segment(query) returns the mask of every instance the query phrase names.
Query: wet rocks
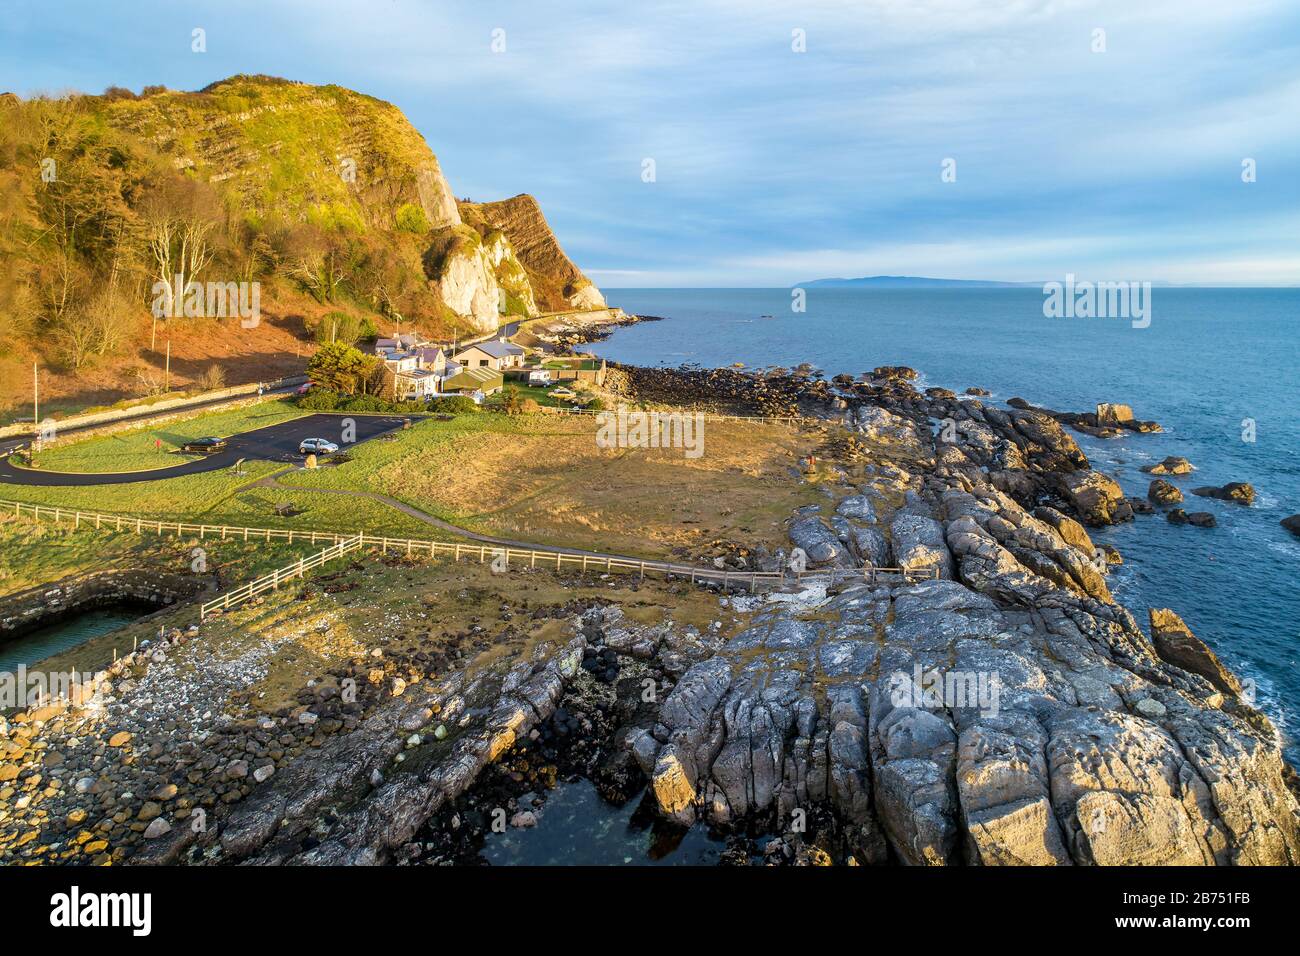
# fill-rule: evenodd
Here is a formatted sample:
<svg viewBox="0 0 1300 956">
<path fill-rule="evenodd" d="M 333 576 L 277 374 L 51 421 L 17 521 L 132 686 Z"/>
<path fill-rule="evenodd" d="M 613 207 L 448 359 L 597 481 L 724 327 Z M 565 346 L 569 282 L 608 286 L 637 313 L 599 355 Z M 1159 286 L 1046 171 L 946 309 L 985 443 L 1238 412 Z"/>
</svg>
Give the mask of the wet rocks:
<svg viewBox="0 0 1300 956">
<path fill-rule="evenodd" d="M 1191 525 L 1197 527 L 1212 528 L 1217 526 L 1217 522 L 1213 514 L 1206 512 L 1195 512 L 1189 513 L 1179 507 L 1168 512 L 1167 519 L 1170 524 Z"/>
<path fill-rule="evenodd" d="M 1280 523 L 1285 529 L 1300 537 L 1300 514 L 1287 517 L 1281 520 Z"/>
<path fill-rule="evenodd" d="M 1213 651 L 1193 634 L 1182 619 L 1173 610 L 1150 608 L 1149 615 L 1151 638 L 1157 652 L 1162 659 L 1189 672 L 1202 675 L 1223 692 L 1239 697 L 1242 692 L 1241 684 L 1234 674 L 1222 665 Z"/>
<path fill-rule="evenodd" d="M 1180 503 L 1184 500 L 1181 490 L 1169 482 L 1162 479 L 1155 479 L 1149 485 L 1147 496 L 1150 501 L 1161 506 L 1167 506 Z"/>
<path fill-rule="evenodd" d="M 1060 476 L 1060 488 L 1079 514 L 1085 524 L 1100 527 L 1131 520 L 1134 511 L 1116 481 L 1096 471 L 1080 471 Z"/>
<path fill-rule="evenodd" d="M 1178 456 L 1168 456 L 1159 463 L 1143 466 L 1140 470 L 1145 473 L 1156 475 L 1176 476 L 1189 474 L 1195 469 L 1187 458 Z"/>
<path fill-rule="evenodd" d="M 1192 489 L 1192 494 L 1202 497 L 1208 497 L 1249 506 L 1253 503 L 1256 495 L 1255 490 L 1251 484 L 1242 482 L 1232 482 L 1220 487 L 1205 486 Z"/>
</svg>

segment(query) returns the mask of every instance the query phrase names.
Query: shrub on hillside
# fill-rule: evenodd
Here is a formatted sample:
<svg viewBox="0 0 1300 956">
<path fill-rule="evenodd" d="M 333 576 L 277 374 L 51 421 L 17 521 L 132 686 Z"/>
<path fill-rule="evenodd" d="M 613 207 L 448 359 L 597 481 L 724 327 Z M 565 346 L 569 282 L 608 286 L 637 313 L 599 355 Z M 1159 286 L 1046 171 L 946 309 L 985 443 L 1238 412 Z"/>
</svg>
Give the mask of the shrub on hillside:
<svg viewBox="0 0 1300 956">
<path fill-rule="evenodd" d="M 419 235 L 423 235 L 429 231 L 430 223 L 423 209 L 418 205 L 407 203 L 398 208 L 396 215 L 396 222 L 397 228 L 403 231 Z"/>
<path fill-rule="evenodd" d="M 445 414 L 463 414 L 476 412 L 479 408 L 472 399 L 466 396 L 456 395 L 434 398 L 429 405 L 429 410 L 436 413 Z"/>
<path fill-rule="evenodd" d="M 341 410 L 353 412 L 387 412 L 393 410 L 393 404 L 371 395 L 362 395 L 349 398 L 340 405 Z"/>
<path fill-rule="evenodd" d="M 299 408 L 318 411 L 332 411 L 338 408 L 342 397 L 338 392 L 324 388 L 317 387 L 310 390 L 298 399 L 297 404 Z"/>
</svg>

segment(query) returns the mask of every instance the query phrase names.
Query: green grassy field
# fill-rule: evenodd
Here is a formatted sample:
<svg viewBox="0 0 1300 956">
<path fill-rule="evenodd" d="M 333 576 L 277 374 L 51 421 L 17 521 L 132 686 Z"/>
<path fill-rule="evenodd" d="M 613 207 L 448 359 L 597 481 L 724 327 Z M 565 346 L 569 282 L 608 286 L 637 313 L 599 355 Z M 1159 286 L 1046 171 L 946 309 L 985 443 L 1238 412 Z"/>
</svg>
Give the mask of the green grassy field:
<svg viewBox="0 0 1300 956">
<path fill-rule="evenodd" d="M 246 462 L 242 478 L 227 470 L 146 482 L 82 487 L 40 487 L 0 483 L 0 498 L 53 507 L 143 516 L 158 520 L 243 526 L 350 532 L 358 531 L 428 539 L 439 538 L 438 529 L 373 500 L 340 495 L 312 495 L 257 485 L 258 481 L 287 467 L 281 464 L 266 462 Z M 291 516 L 276 515 L 275 506 L 288 503 L 296 504 L 302 512 Z"/>
<path fill-rule="evenodd" d="M 170 467 L 200 456 L 181 453 L 179 449 L 185 442 L 205 436 L 223 437 L 283 422 L 307 414 L 286 401 L 273 401 L 237 408 L 200 414 L 190 418 L 131 429 L 81 440 L 67 439 L 37 454 L 36 464 L 43 470 L 85 473 L 131 472 Z"/>
<path fill-rule="evenodd" d="M 819 439 L 795 427 L 709 422 L 706 455 L 688 459 L 680 449 L 607 448 L 596 445 L 596 423 L 589 417 L 482 412 L 420 421 L 391 439 L 368 441 L 352 448 L 342 462 L 311 470 L 267 462 L 247 461 L 243 477 L 229 469 L 162 480 L 91 487 L 45 488 L 0 484 L 0 498 L 53 506 L 206 524 L 374 534 L 430 540 L 455 540 L 455 536 L 372 496 L 384 496 L 463 529 L 528 542 L 641 556 L 689 558 L 712 554 L 720 541 L 744 548 L 780 546 L 785 541 L 781 523 L 798 507 L 819 499 L 810 482 L 790 479 L 799 461 Z M 186 421 L 193 434 L 220 433 L 259 421 L 225 417 L 219 413 Z M 278 420 L 297 411 L 290 407 L 269 413 Z M 293 515 L 276 514 L 276 507 L 292 503 Z"/>
<path fill-rule="evenodd" d="M 256 577 L 320 549 L 300 543 L 224 541 L 166 534 L 122 532 L 87 529 L 74 530 L 69 526 L 0 514 L 0 597 L 77 574 L 108 569 L 148 567 L 180 574 L 192 568 L 193 549 L 202 546 L 209 571 L 228 581 L 238 582 Z"/>
</svg>

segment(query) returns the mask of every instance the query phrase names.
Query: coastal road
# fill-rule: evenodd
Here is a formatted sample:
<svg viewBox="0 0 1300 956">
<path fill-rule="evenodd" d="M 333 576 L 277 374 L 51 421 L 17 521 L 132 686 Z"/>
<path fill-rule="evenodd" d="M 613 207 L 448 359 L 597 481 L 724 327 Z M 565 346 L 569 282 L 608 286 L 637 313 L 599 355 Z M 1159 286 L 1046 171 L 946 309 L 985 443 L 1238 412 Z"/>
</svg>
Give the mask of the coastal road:
<svg viewBox="0 0 1300 956">
<path fill-rule="evenodd" d="M 116 419 L 109 423 L 104 422 L 68 427 L 59 426 L 58 434 L 62 437 L 93 429 L 101 428 L 108 424 L 146 424 L 154 419 L 174 416 L 181 412 L 202 411 L 247 401 L 254 396 L 248 395 L 241 395 L 234 397 L 225 397 L 187 404 L 182 407 L 159 410 L 145 407 L 136 414 Z M 3 456 L 28 445 L 33 438 L 29 435 L 25 435 L 0 441 L 0 456 Z M 288 396 L 293 394 L 299 386 L 295 384 L 291 384 L 272 389 L 268 388 L 261 392 L 262 396 Z"/>
<path fill-rule="evenodd" d="M 68 473 L 18 467 L 7 458 L 0 461 L 0 481 L 31 486 L 84 486 L 143 482 L 220 470 L 231 466 L 241 459 L 298 463 L 304 459 L 297 451 L 301 441 L 308 438 L 323 438 L 338 444 L 344 452 L 350 446 L 343 441 L 344 423 L 349 420 L 355 423 L 355 445 L 402 428 L 404 417 L 317 413 L 232 436 L 226 450 L 175 466 L 136 472 L 116 473 Z"/>
</svg>

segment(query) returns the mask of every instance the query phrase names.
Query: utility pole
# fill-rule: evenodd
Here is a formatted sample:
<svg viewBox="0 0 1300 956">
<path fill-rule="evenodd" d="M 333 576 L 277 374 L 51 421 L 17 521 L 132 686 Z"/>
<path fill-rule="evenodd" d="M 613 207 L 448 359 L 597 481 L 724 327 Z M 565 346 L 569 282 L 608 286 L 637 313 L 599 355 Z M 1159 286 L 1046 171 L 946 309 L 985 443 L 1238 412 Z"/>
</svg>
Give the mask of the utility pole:
<svg viewBox="0 0 1300 956">
<path fill-rule="evenodd" d="M 33 421 L 35 426 L 39 429 L 39 363 L 34 361 L 33 366 Z"/>
<path fill-rule="evenodd" d="M 170 386 L 170 338 L 168 337 L 166 344 L 165 378 L 164 381 L 164 394 L 168 393 Z"/>
</svg>

